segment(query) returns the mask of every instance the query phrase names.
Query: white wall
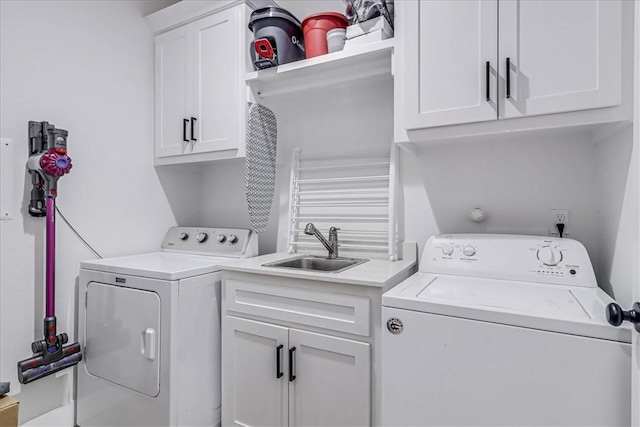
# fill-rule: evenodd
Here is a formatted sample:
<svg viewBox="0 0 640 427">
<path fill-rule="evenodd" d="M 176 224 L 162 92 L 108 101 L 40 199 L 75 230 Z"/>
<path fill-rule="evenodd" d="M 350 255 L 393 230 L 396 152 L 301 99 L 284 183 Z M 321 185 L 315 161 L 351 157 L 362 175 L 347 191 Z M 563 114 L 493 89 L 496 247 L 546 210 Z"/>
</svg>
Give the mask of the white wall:
<svg viewBox="0 0 640 427">
<path fill-rule="evenodd" d="M 79 232 L 105 257 L 157 249 L 165 230 L 178 221 L 189 221 L 189 214 L 176 203 L 175 216 L 169 203 L 180 198 L 169 173 L 163 179 L 169 198 L 152 166 L 153 62 L 153 40 L 142 19 L 144 15 L 170 3 L 165 1 L 4 1 L 0 1 L 0 135 L 14 140 L 15 187 L 12 198 L 16 206 L 14 220 L 1 222 L 0 266 L 0 380 L 11 381 L 12 390 L 20 401 L 20 423 L 69 402 L 72 388 L 71 376 L 48 377 L 22 387 L 17 381 L 16 362 L 30 356 L 30 342 L 42 338 L 42 320 L 44 316 L 44 219 L 30 217 L 26 212 L 30 181 L 23 169 L 27 158 L 27 124 L 29 120 L 48 121 L 69 131 L 68 148 L 74 164 L 71 174 L 59 180 L 58 206 Z M 93 257 L 58 217 L 57 230 L 56 310 L 59 331 L 74 334 L 74 296 L 80 260 Z"/>
<path fill-rule="evenodd" d="M 41 336 L 44 294 L 44 223 L 25 214 L 29 181 L 25 171 L 27 120 L 46 120 L 70 131 L 69 152 L 75 163 L 72 173 L 59 181 L 59 207 L 89 242 L 104 256 L 155 250 L 166 228 L 172 224 L 250 227 L 244 195 L 244 161 L 220 162 L 202 169 L 187 167 L 152 168 L 153 40 L 140 17 L 159 7 L 157 2 L 109 1 L 0 1 L 0 135 L 15 140 L 15 202 L 20 211 L 15 220 L 0 223 L 0 380 L 10 380 L 21 401 L 21 422 L 68 402 L 71 392 L 70 376 L 50 377 L 22 387 L 16 381 L 15 362 L 30 355 L 30 343 Z M 417 241 L 421 247 L 431 234 L 443 232 L 496 232 L 546 234 L 551 208 L 571 209 L 570 236 L 584 242 L 596 264 L 602 285 L 629 307 L 630 284 L 624 283 L 633 258 L 631 223 L 637 216 L 637 201 L 629 194 L 637 190 L 637 170 L 628 168 L 629 132 L 623 129 L 596 145 L 590 135 L 573 132 L 561 135 L 515 136 L 401 152 L 402 209 L 401 226 L 404 239 Z M 337 153 L 346 149 L 378 149 L 388 146 L 393 134 L 393 89 L 390 81 L 278 96 L 264 101 L 277 115 L 279 126 L 277 190 L 269 226 L 260 238 L 261 254 L 284 249 L 291 151 L 301 145 L 305 154 Z M 61 221 L 58 225 L 57 310 L 60 331 L 73 332 L 73 300 L 79 261 L 93 257 Z M 484 224 L 472 224 L 466 217 L 468 209 L 480 204 L 490 216 Z"/>
<path fill-rule="evenodd" d="M 404 240 L 417 241 L 420 249 L 431 234 L 468 232 L 548 235 L 552 209 L 566 209 L 570 211 L 569 237 L 581 241 L 591 256 L 601 287 L 624 304 L 630 305 L 630 270 L 634 247 L 631 241 L 633 235 L 634 201 L 631 196 L 638 183 L 628 165 L 631 148 L 630 127 L 626 127 L 598 144 L 591 132 L 574 130 L 499 136 L 464 143 L 418 146 L 400 150 L 400 230 Z M 260 253 L 266 253 L 285 249 L 287 223 L 290 162 L 293 147 L 302 146 L 305 153 L 318 154 L 341 150 L 385 147 L 391 137 L 392 125 L 388 108 L 391 91 L 384 83 L 379 91 L 365 90 L 364 86 L 353 90 L 309 92 L 297 97 L 282 96 L 264 101 L 275 112 L 279 123 L 277 192 L 268 229 L 261 235 Z M 204 171 L 203 216 L 206 223 L 237 227 L 250 227 L 244 193 L 244 161 L 234 161 L 213 165 Z M 488 214 L 487 220 L 479 224 L 469 220 L 467 211 L 476 206 L 484 208 Z"/>
<path fill-rule="evenodd" d="M 638 207 L 638 147 L 632 143 L 632 125 L 628 124 L 611 135 L 604 138 L 597 145 L 598 166 L 597 171 L 597 186 L 599 197 L 597 215 L 597 241 L 601 255 L 597 261 L 599 284 L 605 289 L 609 288 L 613 290 L 612 296 L 624 307 L 630 307 L 633 302 L 633 284 L 638 282 L 638 237 L 640 233 L 638 219 L 640 217 Z"/>
<path fill-rule="evenodd" d="M 274 111 L 278 124 L 276 192 L 267 229 L 259 237 L 260 254 L 286 250 L 290 173 L 293 147 L 302 147 L 302 156 L 339 156 L 341 152 L 388 149 L 392 137 L 393 103 L 393 85 L 390 79 L 366 83 L 354 83 L 329 89 L 309 90 L 293 94 L 284 94 L 268 98 L 262 102 Z M 204 224 L 251 228 L 245 196 L 244 183 L 245 164 L 242 159 L 210 165 L 203 173 L 202 216 Z"/>
<path fill-rule="evenodd" d="M 302 22 L 304 18 L 312 14 L 330 11 L 336 11 L 344 14 L 347 6 L 343 0 L 315 0 L 311 1 L 289 0 L 276 0 L 279 6 L 286 9 L 295 16 Z"/>
<path fill-rule="evenodd" d="M 637 190 L 637 181 L 629 167 L 631 148 L 631 134 L 628 126 L 597 145 L 590 133 L 574 131 L 569 132 L 503 136 L 464 143 L 446 144 L 401 151 L 401 180 L 403 187 L 405 240 L 417 239 L 420 248 L 430 235 L 438 233 L 498 233 L 548 235 L 552 208 L 570 210 L 569 237 L 582 242 L 589 252 L 601 287 L 629 306 L 632 278 L 628 258 L 634 254 L 632 239 L 638 228 L 631 223 L 637 216 L 632 193 Z M 488 215 L 484 223 L 475 223 L 468 219 L 468 211 L 477 205 L 485 209 Z"/>
<path fill-rule="evenodd" d="M 441 233 L 498 233 L 548 235 L 552 209 L 566 209 L 570 211 L 569 237 L 583 242 L 590 254 L 601 287 L 624 305 L 630 305 L 632 259 L 634 253 L 632 221 L 638 216 L 632 195 L 637 189 L 637 179 L 628 164 L 632 146 L 630 125 L 606 137 L 595 137 L 591 131 L 561 130 L 524 134 L 509 134 L 475 139 L 465 143 L 458 142 L 427 146 L 414 145 L 408 149 L 400 148 L 400 190 L 399 212 L 401 237 L 407 241 L 416 241 L 420 250 L 430 235 Z M 392 136 L 391 86 L 385 82 L 375 86 L 357 85 L 351 88 L 328 89 L 269 98 L 263 102 L 275 111 L 278 121 L 278 159 L 277 189 L 268 228 L 260 237 L 260 253 L 286 250 L 286 239 L 290 164 L 293 146 L 301 146 L 308 156 L 348 150 L 377 149 L 387 147 Z M 202 208 L 204 223 L 235 227 L 250 227 L 244 192 L 244 161 L 238 160 L 216 164 L 206 168 L 203 174 Z M 468 211 L 475 206 L 483 207 L 488 214 L 487 221 L 477 224 L 468 219 Z"/>
</svg>

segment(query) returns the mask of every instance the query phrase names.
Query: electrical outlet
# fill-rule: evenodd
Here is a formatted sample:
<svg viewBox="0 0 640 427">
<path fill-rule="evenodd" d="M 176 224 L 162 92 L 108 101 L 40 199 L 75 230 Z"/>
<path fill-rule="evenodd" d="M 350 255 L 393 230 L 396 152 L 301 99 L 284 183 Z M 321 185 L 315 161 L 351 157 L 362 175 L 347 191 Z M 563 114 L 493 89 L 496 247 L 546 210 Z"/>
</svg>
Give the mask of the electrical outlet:
<svg viewBox="0 0 640 427">
<path fill-rule="evenodd" d="M 559 237 L 558 229 L 556 225 L 560 223 L 564 224 L 563 237 L 570 236 L 569 223 L 569 210 L 565 209 L 552 209 L 549 227 L 549 236 L 554 236 Z"/>
</svg>

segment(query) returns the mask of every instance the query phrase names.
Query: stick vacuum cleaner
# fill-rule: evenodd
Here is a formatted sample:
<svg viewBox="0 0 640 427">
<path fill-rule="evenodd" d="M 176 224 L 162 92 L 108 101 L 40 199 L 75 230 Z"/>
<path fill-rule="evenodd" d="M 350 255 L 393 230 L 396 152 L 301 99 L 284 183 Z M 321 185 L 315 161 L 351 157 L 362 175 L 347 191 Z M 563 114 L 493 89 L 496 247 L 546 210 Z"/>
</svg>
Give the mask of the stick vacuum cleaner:
<svg viewBox="0 0 640 427">
<path fill-rule="evenodd" d="M 57 334 L 55 311 L 55 200 L 57 193 L 57 182 L 60 177 L 68 173 L 72 167 L 71 160 L 67 155 L 66 145 L 68 132 L 46 122 L 29 121 L 29 146 L 30 156 L 27 163 L 27 167 L 32 179 L 31 197 L 28 210 L 29 214 L 36 217 L 46 216 L 46 316 L 44 320 L 44 339 L 31 343 L 33 357 L 17 363 L 19 383 L 26 384 L 64 369 L 75 365 L 82 359 L 81 348 L 78 342 L 67 345 L 68 337 L 66 333 Z"/>
</svg>

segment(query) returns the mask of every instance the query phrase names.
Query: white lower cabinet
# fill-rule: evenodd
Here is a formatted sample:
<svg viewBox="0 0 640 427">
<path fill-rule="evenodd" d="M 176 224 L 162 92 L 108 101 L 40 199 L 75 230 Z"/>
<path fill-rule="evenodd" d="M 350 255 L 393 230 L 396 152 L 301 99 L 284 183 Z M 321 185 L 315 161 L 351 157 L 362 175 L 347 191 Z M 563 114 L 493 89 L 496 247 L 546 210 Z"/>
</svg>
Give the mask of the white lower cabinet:
<svg viewBox="0 0 640 427">
<path fill-rule="evenodd" d="M 288 328 L 225 315 L 223 333 L 224 368 L 223 401 L 224 412 L 222 424 L 226 426 L 232 425 L 247 426 L 283 426 L 288 424 L 288 377 L 284 373 L 285 353 L 288 349 Z"/>
<path fill-rule="evenodd" d="M 371 398 L 370 375 L 370 344 L 231 316 L 226 316 L 224 332 L 225 340 L 223 347 L 227 362 L 226 381 L 223 385 L 225 397 L 223 425 L 262 426 L 370 426 L 370 404 Z"/>
<path fill-rule="evenodd" d="M 370 426 L 370 344 L 294 329 L 289 329 L 288 367 L 289 371 L 289 426 Z"/>
<path fill-rule="evenodd" d="M 379 396 L 373 374 L 379 361 L 379 349 L 374 345 L 379 336 L 380 310 L 372 307 L 380 307 L 381 288 L 226 272 L 223 282 L 222 356 L 222 426 L 364 426 L 377 425 L 379 416 Z"/>
</svg>

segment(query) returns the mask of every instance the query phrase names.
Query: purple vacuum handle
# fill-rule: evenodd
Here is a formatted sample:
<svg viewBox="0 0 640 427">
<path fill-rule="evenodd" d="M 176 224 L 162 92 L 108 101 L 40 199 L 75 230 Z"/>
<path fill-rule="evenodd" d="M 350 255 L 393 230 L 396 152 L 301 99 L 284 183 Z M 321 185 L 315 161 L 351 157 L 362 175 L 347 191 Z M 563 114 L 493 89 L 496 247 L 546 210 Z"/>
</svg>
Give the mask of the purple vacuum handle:
<svg viewBox="0 0 640 427">
<path fill-rule="evenodd" d="M 55 198 L 47 197 L 46 200 L 46 317 L 55 317 Z"/>
<path fill-rule="evenodd" d="M 46 197 L 46 317 L 55 317 L 55 199 L 57 191 L 53 185 Z M 60 154 L 53 149 L 40 157 L 40 164 L 45 174 L 56 177 L 60 177 L 70 172 L 72 166 L 71 159 L 65 154 Z"/>
</svg>

